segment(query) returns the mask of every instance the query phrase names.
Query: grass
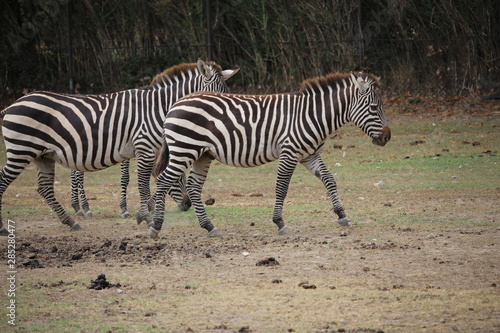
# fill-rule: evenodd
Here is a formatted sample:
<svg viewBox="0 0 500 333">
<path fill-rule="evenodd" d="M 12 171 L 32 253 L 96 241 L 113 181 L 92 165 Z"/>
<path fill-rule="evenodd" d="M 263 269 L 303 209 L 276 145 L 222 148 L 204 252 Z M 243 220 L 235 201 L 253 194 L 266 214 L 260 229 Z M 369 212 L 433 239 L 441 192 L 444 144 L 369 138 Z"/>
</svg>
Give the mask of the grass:
<svg viewBox="0 0 500 333">
<path fill-rule="evenodd" d="M 136 226 L 134 219 L 119 219 L 119 166 L 86 175 L 87 192 L 95 218 L 78 220 L 89 233 L 71 233 L 64 228 L 36 192 L 36 173 L 33 167 L 24 171 L 3 197 L 3 217 L 22 221 L 18 235 L 20 243 L 30 242 L 42 249 L 36 256 L 46 258 L 52 245 L 80 248 L 88 245 L 92 253 L 109 240 L 113 242 L 109 252 L 115 251 L 123 238 L 138 249 L 135 257 L 103 257 L 103 262 L 94 254 L 89 254 L 79 263 L 63 257 L 42 270 L 19 267 L 18 332 L 214 332 L 237 331 L 248 325 L 253 332 L 327 332 L 341 329 L 394 332 L 495 332 L 500 314 L 498 290 L 490 286 L 498 282 L 497 245 L 500 190 L 498 119 L 493 116 L 430 118 L 399 116 L 392 123 L 393 139 L 386 147 L 376 147 L 355 127 L 347 126 L 339 132 L 341 138 L 327 141 L 322 157 L 337 181 L 339 193 L 353 226 L 347 230 L 337 227 L 323 184 L 300 165 L 293 176 L 284 209 L 284 218 L 293 234 L 279 237 L 271 220 L 277 163 L 251 169 L 235 169 L 216 162 L 212 164 L 202 198 L 215 197 L 215 205 L 206 207 L 211 220 L 226 236 L 222 239 L 209 239 L 199 226 L 193 210 L 181 213 L 170 199 L 167 203 L 164 226 L 158 241 L 145 238 L 145 226 Z M 69 171 L 57 167 L 56 195 L 69 212 Z M 97 292 L 85 288 L 99 272 L 104 272 L 111 282 L 121 282 L 124 293 L 118 294 L 115 288 Z M 134 214 L 138 204 L 136 165 L 132 162 L 129 192 L 129 211 Z M 256 267 L 256 261 L 274 256 L 281 264 L 275 267 Z M 314 283 L 318 289 L 307 290 L 297 286 L 302 280 Z M 150 263 L 138 260 L 151 253 L 155 254 Z M 0 330 L 11 329 L 2 319 Z M 343 150 L 337 149 L 333 145 L 354 146 Z M 154 252 L 155 246 L 165 246 L 166 250 Z M 1 307 L 0 318 L 5 318 L 5 307 Z M 416 145 L 410 144 L 417 140 L 426 142 Z M 4 163 L 4 154 L 0 154 L 0 164 Z M 283 283 L 270 283 L 279 278 Z"/>
</svg>

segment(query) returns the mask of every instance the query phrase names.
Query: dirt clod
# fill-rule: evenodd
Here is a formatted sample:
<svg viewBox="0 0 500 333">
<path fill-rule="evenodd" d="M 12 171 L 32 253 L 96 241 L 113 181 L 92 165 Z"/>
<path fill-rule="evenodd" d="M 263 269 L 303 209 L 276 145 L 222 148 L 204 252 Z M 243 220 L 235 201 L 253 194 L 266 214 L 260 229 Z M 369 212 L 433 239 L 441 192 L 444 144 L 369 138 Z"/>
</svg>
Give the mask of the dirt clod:
<svg viewBox="0 0 500 333">
<path fill-rule="evenodd" d="M 121 287 L 120 283 L 115 284 L 109 283 L 106 279 L 105 274 L 102 274 L 98 275 L 96 280 L 91 281 L 91 284 L 87 287 L 88 289 L 101 290 L 107 288 L 117 287 Z"/>
<path fill-rule="evenodd" d="M 24 267 L 32 269 L 40 268 L 44 268 L 44 266 L 36 259 L 32 259 L 22 264 Z"/>
<path fill-rule="evenodd" d="M 269 258 L 262 260 L 258 261 L 256 264 L 256 266 L 274 266 L 279 265 L 279 262 L 273 257 L 269 257 Z"/>
</svg>

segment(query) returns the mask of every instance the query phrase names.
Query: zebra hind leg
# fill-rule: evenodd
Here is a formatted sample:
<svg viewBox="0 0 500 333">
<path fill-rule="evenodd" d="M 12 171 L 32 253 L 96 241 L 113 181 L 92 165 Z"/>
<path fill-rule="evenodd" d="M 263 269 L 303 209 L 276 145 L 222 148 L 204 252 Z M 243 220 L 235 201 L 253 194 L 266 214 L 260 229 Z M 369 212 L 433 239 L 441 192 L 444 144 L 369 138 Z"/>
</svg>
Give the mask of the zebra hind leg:
<svg viewBox="0 0 500 333">
<path fill-rule="evenodd" d="M 121 209 L 121 217 L 125 219 L 131 216 L 130 215 L 130 214 L 127 207 L 127 190 L 129 183 L 130 179 L 129 170 L 129 160 L 125 160 L 120 163 L 121 178 L 121 189 L 120 200 L 119 205 Z"/>
<path fill-rule="evenodd" d="M 202 188 L 207 176 L 210 165 L 212 160 L 209 156 L 205 154 L 195 161 L 192 167 L 190 175 L 187 182 L 187 190 L 199 222 L 200 226 L 208 231 L 210 237 L 220 237 L 221 235 L 208 218 L 206 211 L 201 200 L 201 194 Z"/>
<path fill-rule="evenodd" d="M 319 179 L 321 180 L 327 190 L 328 195 L 332 203 L 334 212 L 338 217 L 337 223 L 342 226 L 349 226 L 349 220 L 346 215 L 339 196 L 338 194 L 337 187 L 335 180 L 324 164 L 324 163 L 319 155 L 314 155 L 306 159 L 301 162 L 307 169 Z"/>
<path fill-rule="evenodd" d="M 186 175 L 182 174 L 178 181 L 171 187 L 168 193 L 177 204 L 179 209 L 182 211 L 187 211 L 192 206 L 191 201 L 187 193 L 186 186 Z"/>
<path fill-rule="evenodd" d="M 54 180 L 55 162 L 51 159 L 41 157 L 43 158 L 35 159 L 35 163 L 38 169 L 38 191 L 40 195 L 44 198 L 46 202 L 51 208 L 55 212 L 62 223 L 68 225 L 73 231 L 77 231 L 82 230 L 79 224 L 74 221 L 65 211 L 55 197 L 54 192 Z"/>
<path fill-rule="evenodd" d="M 156 200 L 155 205 L 153 221 L 149 226 L 148 235 L 152 238 L 157 238 L 160 231 L 162 227 L 164 219 L 165 203 L 165 198 L 166 194 L 170 189 L 178 180 L 184 172 L 185 168 L 181 171 L 173 171 L 167 168 L 157 177 L 156 181 L 157 185 L 156 188 L 156 192 L 154 196 Z"/>
<path fill-rule="evenodd" d="M 0 236 L 8 236 L 9 234 L 7 228 L 3 225 L 2 214 L 2 207 L 3 195 L 8 186 L 16 179 L 25 166 L 21 168 L 15 167 L 17 168 L 10 168 L 7 160 L 7 164 L 4 167 L 0 172 Z"/>
<path fill-rule="evenodd" d="M 71 170 L 71 204 L 77 216 L 93 217 L 92 213 L 89 206 L 84 188 L 84 173 L 79 171 Z M 82 208 L 80 208 L 80 200 L 82 204 Z"/>
<path fill-rule="evenodd" d="M 77 171 L 73 170 L 71 170 L 70 177 L 70 183 L 71 201 L 71 205 L 75 212 L 76 217 L 77 216 L 84 216 L 84 214 L 80 207 L 79 192 L 78 190 L 79 186 L 79 179 L 78 179 L 81 173 Z"/>
</svg>

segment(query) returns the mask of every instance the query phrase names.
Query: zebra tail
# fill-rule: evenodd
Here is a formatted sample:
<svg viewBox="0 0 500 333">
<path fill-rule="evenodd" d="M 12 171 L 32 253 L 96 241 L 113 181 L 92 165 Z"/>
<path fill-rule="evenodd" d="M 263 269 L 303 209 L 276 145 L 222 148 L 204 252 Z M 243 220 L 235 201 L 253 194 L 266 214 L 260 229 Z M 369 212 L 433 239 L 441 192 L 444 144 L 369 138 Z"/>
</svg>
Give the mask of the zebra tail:
<svg viewBox="0 0 500 333">
<path fill-rule="evenodd" d="M 9 108 L 9 107 L 6 108 L 0 111 L 0 119 L 1 119 L 6 115 L 7 111 Z"/>
<path fill-rule="evenodd" d="M 163 171 L 167 166 L 169 159 L 169 151 L 167 143 L 164 140 L 161 151 L 156 160 L 156 164 L 153 173 L 154 178 L 156 179 Z"/>
</svg>

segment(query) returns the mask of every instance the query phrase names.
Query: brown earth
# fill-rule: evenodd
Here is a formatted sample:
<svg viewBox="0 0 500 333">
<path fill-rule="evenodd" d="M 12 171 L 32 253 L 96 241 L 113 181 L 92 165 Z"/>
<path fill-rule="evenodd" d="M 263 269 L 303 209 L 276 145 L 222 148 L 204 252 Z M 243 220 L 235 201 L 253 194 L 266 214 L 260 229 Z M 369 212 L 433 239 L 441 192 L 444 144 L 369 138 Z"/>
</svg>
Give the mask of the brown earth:
<svg viewBox="0 0 500 333">
<path fill-rule="evenodd" d="M 291 189 L 285 211 L 292 233 L 280 237 L 270 219 L 273 184 L 269 184 L 270 190 L 262 196 L 247 192 L 218 191 L 211 214 L 224 238 L 211 239 L 197 224 L 193 213 L 171 211 L 158 240 L 148 239 L 144 225 L 136 225 L 133 219 L 120 220 L 116 209 L 97 211 L 92 219 L 78 218 L 85 231 L 71 232 L 61 225 L 34 191 L 27 195 L 35 210 L 16 217 L 18 312 L 17 331 L 52 331 L 66 328 L 70 331 L 137 332 L 393 332 L 500 332 L 500 229 L 497 215 L 500 191 L 471 193 L 471 197 L 458 197 L 452 192 L 405 192 L 385 198 L 357 200 L 359 195 L 345 195 L 344 200 L 353 206 L 359 203 L 367 207 L 385 205 L 389 215 L 407 214 L 415 217 L 415 223 L 391 223 L 390 219 L 353 221 L 351 228 L 336 225 L 323 197 L 319 205 L 325 208 L 307 208 L 299 218 L 293 218 L 293 212 L 287 211 L 293 204 L 310 202 L 312 193 L 317 196 L 318 189 Z M 218 207 L 235 206 L 244 208 L 234 223 L 223 224 L 218 216 Z M 103 272 L 108 281 L 122 286 L 98 291 L 86 288 Z M 90 201 L 93 206 L 116 206 L 116 197 L 99 196 L 99 200 Z M 245 207 L 265 207 L 268 216 L 255 219 Z M 454 223 L 439 223 L 447 215 Z M 473 222 L 459 224 L 461 217 Z M 441 217 L 434 222 L 432 214 Z"/>
</svg>

